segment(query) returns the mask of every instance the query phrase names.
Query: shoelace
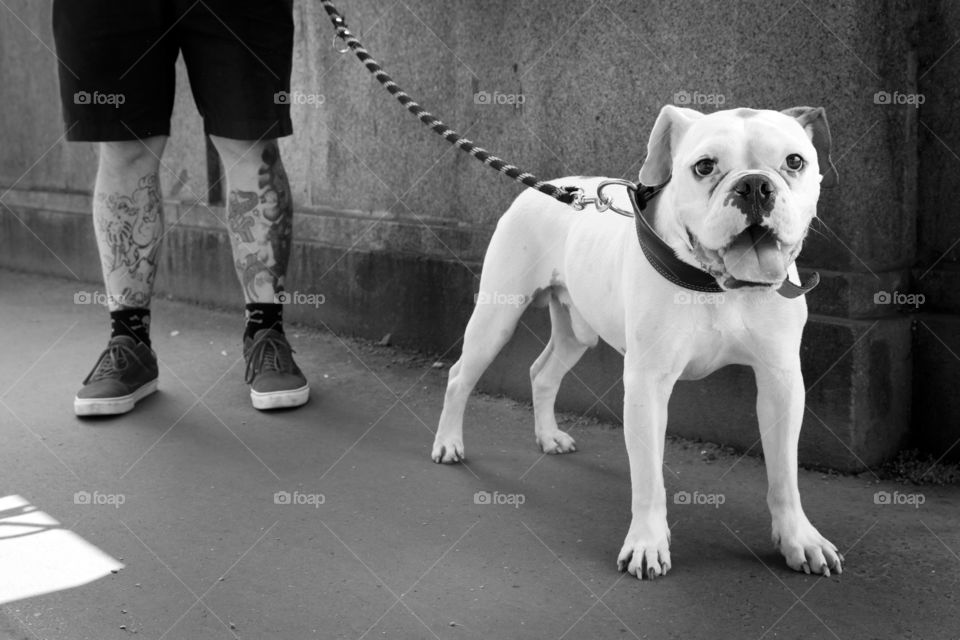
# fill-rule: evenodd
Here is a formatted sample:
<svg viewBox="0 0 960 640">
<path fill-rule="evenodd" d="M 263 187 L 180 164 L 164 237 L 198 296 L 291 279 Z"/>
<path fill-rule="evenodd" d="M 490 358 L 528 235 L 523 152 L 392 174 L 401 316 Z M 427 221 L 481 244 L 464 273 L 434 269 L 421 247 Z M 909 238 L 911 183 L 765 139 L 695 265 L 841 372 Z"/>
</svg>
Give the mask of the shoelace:
<svg viewBox="0 0 960 640">
<path fill-rule="evenodd" d="M 97 363 L 83 384 L 95 382 L 110 377 L 115 373 L 121 372 L 127 368 L 130 359 L 137 360 L 136 356 L 128 346 L 116 343 L 112 343 L 103 351 Z"/>
<path fill-rule="evenodd" d="M 252 383 L 255 377 L 262 372 L 266 371 L 271 372 L 292 373 L 294 364 L 292 357 L 293 350 L 282 334 L 266 335 L 256 340 L 251 346 L 248 353 L 245 379 L 246 383 Z"/>
</svg>

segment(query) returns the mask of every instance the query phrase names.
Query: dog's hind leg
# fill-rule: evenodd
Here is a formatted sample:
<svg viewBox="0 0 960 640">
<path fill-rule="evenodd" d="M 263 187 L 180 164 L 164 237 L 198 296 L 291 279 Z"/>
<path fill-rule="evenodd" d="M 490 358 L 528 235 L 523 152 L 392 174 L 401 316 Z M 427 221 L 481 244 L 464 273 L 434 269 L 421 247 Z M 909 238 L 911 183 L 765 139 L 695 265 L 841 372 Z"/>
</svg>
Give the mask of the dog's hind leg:
<svg viewBox="0 0 960 640">
<path fill-rule="evenodd" d="M 431 456 L 434 462 L 455 463 L 465 459 L 462 430 L 465 407 L 470 394 L 483 373 L 511 337 L 524 310 L 530 302 L 520 295 L 516 297 L 491 294 L 485 295 L 485 288 L 482 283 L 478 300 L 465 331 L 461 358 L 450 369 L 444 404 L 434 442 Z"/>
<path fill-rule="evenodd" d="M 563 378 L 591 345 L 582 343 L 575 334 L 571 317 L 571 310 L 560 302 L 556 296 L 551 296 L 549 304 L 552 330 L 550 339 L 546 347 L 530 369 L 535 423 L 535 437 L 542 451 L 549 454 L 566 453 L 576 451 L 575 440 L 558 427 L 555 416 L 555 401 Z"/>
</svg>

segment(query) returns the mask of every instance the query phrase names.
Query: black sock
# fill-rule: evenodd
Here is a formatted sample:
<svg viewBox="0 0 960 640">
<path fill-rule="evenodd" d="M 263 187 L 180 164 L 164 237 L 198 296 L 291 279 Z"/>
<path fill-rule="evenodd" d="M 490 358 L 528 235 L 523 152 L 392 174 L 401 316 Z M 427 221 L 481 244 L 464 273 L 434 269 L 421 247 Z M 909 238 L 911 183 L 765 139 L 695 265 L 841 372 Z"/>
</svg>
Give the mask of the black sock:
<svg viewBox="0 0 960 640">
<path fill-rule="evenodd" d="M 122 335 L 131 337 L 140 342 L 144 343 L 149 347 L 151 343 L 149 335 L 150 317 L 150 310 L 146 308 L 129 308 L 110 312 L 111 322 L 111 338 Z"/>
<path fill-rule="evenodd" d="M 244 333 L 244 339 L 248 337 L 252 339 L 257 331 L 264 329 L 273 329 L 283 334 L 283 328 L 282 323 L 283 319 L 282 314 L 283 305 L 279 303 L 248 303 L 246 306 L 246 325 Z"/>
</svg>

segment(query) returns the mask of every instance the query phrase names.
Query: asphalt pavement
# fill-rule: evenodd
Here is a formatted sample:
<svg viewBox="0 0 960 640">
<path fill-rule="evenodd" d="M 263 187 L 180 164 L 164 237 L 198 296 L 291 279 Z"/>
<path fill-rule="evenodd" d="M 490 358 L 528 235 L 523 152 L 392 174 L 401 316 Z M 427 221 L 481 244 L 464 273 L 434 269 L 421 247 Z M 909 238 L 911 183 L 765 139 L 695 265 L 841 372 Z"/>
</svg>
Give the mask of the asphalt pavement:
<svg viewBox="0 0 960 640">
<path fill-rule="evenodd" d="M 435 367 L 433 358 L 300 327 L 286 330 L 312 387 L 312 400 L 301 409 L 265 414 L 251 408 L 243 376 L 240 315 L 162 299 L 154 302 L 153 339 L 160 361 L 160 390 L 127 416 L 94 420 L 74 417 L 71 399 L 107 340 L 106 311 L 77 294 L 97 292 L 98 286 L 0 270 L 0 496 L 19 495 L 124 566 L 91 583 L 0 605 L 0 638 L 102 640 L 131 637 L 197 640 L 239 638 L 553 639 L 564 638 L 865 638 L 960 639 L 960 488 L 904 485 L 880 481 L 869 472 L 853 477 L 805 469 L 799 477 L 805 509 L 816 526 L 840 547 L 847 561 L 842 575 L 826 578 L 793 573 L 770 544 L 763 461 L 708 444 L 670 440 L 665 465 L 674 570 L 652 583 L 618 573 L 615 560 L 631 517 L 627 460 L 620 427 L 571 415 L 562 420 L 579 444 L 576 454 L 544 457 L 535 446 L 531 407 L 510 400 L 476 395 L 468 405 L 466 427 L 467 465 L 439 466 L 429 460 L 433 431 L 440 412 L 447 367 Z M 0 559 L 6 541 L 0 525 Z"/>
</svg>

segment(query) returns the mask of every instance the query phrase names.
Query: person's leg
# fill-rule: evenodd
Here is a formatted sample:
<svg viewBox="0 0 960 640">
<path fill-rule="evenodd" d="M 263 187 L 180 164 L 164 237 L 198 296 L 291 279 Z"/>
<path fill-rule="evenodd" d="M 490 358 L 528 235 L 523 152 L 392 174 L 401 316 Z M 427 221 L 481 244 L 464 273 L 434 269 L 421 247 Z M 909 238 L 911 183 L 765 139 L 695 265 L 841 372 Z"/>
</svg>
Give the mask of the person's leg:
<svg viewBox="0 0 960 640">
<path fill-rule="evenodd" d="M 215 136 L 210 136 L 220 155 L 226 176 L 228 224 L 236 270 L 247 304 L 260 308 L 273 307 L 272 313 L 279 314 L 282 307 L 275 294 L 283 292 L 292 239 L 292 206 L 289 185 L 276 140 L 242 141 Z M 262 325 L 254 324 L 249 331 L 254 332 L 260 328 L 274 328 L 283 331 L 279 323 L 270 322 Z"/>
<path fill-rule="evenodd" d="M 106 142 L 99 143 L 99 163 L 93 199 L 93 220 L 109 308 L 113 322 L 112 335 L 129 335 L 149 345 L 148 320 L 140 326 L 130 326 L 126 321 L 132 313 L 148 318 L 163 228 L 162 201 L 159 182 L 159 162 L 167 140 L 166 136 L 156 136 L 142 140 Z"/>
<path fill-rule="evenodd" d="M 289 185 L 276 140 L 244 141 L 211 135 L 212 140 L 220 155 L 226 177 L 227 195 L 227 220 L 236 270 L 246 301 L 245 353 L 247 361 L 247 380 L 251 385 L 251 398 L 255 408 L 264 409 L 299 406 L 309 398 L 309 386 L 293 359 L 291 350 L 284 335 L 281 298 L 292 245 L 292 203 Z"/>
<path fill-rule="evenodd" d="M 162 200 L 158 169 L 167 136 L 153 136 L 142 140 L 99 142 L 99 162 L 93 198 L 93 224 L 102 266 L 104 285 L 111 322 L 111 337 L 107 347 L 84 382 L 74 401 L 75 414 L 80 415 L 118 414 L 130 411 L 139 400 L 156 390 L 158 370 L 156 357 L 149 344 L 150 306 L 163 230 Z"/>
<path fill-rule="evenodd" d="M 199 5 L 180 0 L 186 12 L 176 29 L 195 102 L 204 121 L 204 130 L 218 150 L 227 178 L 227 220 L 236 268 L 247 305 L 247 322 L 244 334 L 244 350 L 253 406 L 259 409 L 300 406 L 308 401 L 309 385 L 296 365 L 282 327 L 282 306 L 277 297 L 284 289 L 287 265 L 290 258 L 292 234 L 292 200 L 276 139 L 293 134 L 289 100 L 283 99 L 290 91 L 294 31 L 293 0 L 207 0 Z"/>
<path fill-rule="evenodd" d="M 59 86 L 66 140 L 98 144 L 99 164 L 92 202 L 94 229 L 99 250 L 112 325 L 111 338 L 73 401 L 76 415 L 120 414 L 131 410 L 138 401 L 157 389 L 157 360 L 149 341 L 149 309 L 163 223 L 158 175 L 159 160 L 170 130 L 179 46 L 171 32 L 174 21 L 169 0 L 140 0 L 131 3 L 112 0 L 54 0 L 51 17 L 58 64 Z"/>
</svg>

